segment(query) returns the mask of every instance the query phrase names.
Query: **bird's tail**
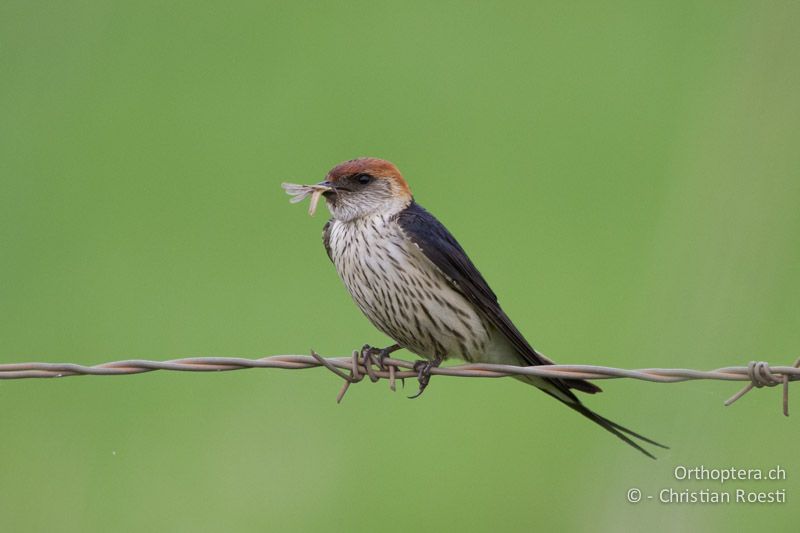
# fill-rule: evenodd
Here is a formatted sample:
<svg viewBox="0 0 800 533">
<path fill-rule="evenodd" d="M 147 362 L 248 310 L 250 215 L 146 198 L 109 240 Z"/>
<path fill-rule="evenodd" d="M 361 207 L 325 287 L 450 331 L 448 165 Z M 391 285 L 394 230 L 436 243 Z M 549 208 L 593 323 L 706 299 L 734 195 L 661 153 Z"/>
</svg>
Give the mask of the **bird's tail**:
<svg viewBox="0 0 800 533">
<path fill-rule="evenodd" d="M 606 418 L 586 407 L 564 384 L 560 384 L 553 380 L 537 378 L 530 376 L 521 376 L 520 379 L 537 387 L 611 433 L 629 445 L 652 459 L 657 459 L 654 455 L 641 446 L 635 439 L 665 449 L 669 449 L 667 446 L 655 441 Z"/>
<path fill-rule="evenodd" d="M 651 458 L 656 459 L 654 455 L 645 449 L 633 439 L 638 439 L 649 444 L 665 449 L 669 449 L 667 446 L 653 440 L 608 419 L 589 409 L 579 401 L 578 403 L 564 403 L 587 418 L 599 425 L 619 438 L 629 445 Z"/>
</svg>

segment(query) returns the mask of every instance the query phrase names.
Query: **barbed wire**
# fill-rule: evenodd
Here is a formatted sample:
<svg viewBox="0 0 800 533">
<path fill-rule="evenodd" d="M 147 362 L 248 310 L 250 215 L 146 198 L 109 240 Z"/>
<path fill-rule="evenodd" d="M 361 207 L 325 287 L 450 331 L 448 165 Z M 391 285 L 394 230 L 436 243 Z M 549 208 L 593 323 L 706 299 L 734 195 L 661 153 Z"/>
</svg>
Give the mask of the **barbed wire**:
<svg viewBox="0 0 800 533">
<path fill-rule="evenodd" d="M 396 379 L 418 378 L 419 373 L 413 362 L 386 357 L 380 360 L 362 351 L 354 350 L 352 357 L 335 357 L 325 358 L 312 351 L 310 355 L 277 355 L 254 359 L 234 357 L 191 357 L 160 361 L 141 359 L 132 359 L 109 362 L 90 366 L 71 363 L 55 363 L 35 362 L 0 364 L 0 379 L 56 378 L 83 375 L 105 376 L 137 374 L 161 370 L 171 371 L 214 372 L 261 368 L 271 368 L 295 370 L 324 367 L 345 381 L 337 397 L 337 402 L 341 401 L 349 386 L 367 377 L 374 382 L 387 379 L 391 390 L 396 390 Z M 430 368 L 430 375 L 472 378 L 499 378 L 525 375 L 547 378 L 598 380 L 626 378 L 659 383 L 671 383 L 698 380 L 746 381 L 747 385 L 723 403 L 730 405 L 755 388 L 783 385 L 783 414 L 788 416 L 788 382 L 800 380 L 800 358 L 791 366 L 770 366 L 767 362 L 752 361 L 746 366 L 731 366 L 706 371 L 677 368 L 661 368 L 625 369 L 592 365 L 562 365 L 522 366 L 491 364 L 466 364 L 454 366 Z"/>
</svg>

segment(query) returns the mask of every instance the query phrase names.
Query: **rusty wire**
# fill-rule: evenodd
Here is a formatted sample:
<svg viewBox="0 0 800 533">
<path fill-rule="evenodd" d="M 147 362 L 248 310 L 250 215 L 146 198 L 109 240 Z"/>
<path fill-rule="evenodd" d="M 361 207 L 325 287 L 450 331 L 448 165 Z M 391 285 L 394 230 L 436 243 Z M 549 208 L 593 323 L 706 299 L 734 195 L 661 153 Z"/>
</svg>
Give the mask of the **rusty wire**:
<svg viewBox="0 0 800 533">
<path fill-rule="evenodd" d="M 0 364 L 0 379 L 55 378 L 82 375 L 97 375 L 101 376 L 137 374 L 159 370 L 205 372 L 229 371 L 256 368 L 302 369 L 325 367 L 345 381 L 337 398 L 340 402 L 350 384 L 358 382 L 368 376 L 373 383 L 386 378 L 392 390 L 396 390 L 396 379 L 417 378 L 414 362 L 384 357 L 381 365 L 357 351 L 350 357 L 338 357 L 324 358 L 312 351 L 310 355 L 279 355 L 253 359 L 233 357 L 191 357 L 161 361 L 134 359 L 109 362 L 90 366 L 71 363 L 49 363 L 37 362 Z M 596 380 L 626 378 L 662 383 L 672 383 L 695 380 L 749 381 L 745 387 L 723 403 L 729 406 L 754 388 L 783 385 L 783 412 L 788 417 L 788 383 L 800 379 L 800 357 L 793 366 L 771 366 L 765 362 L 752 361 L 746 366 L 730 366 L 707 371 L 667 368 L 624 369 L 591 365 L 554 365 L 521 367 L 510 365 L 486 364 L 466 364 L 455 366 L 432 368 L 430 374 L 454 377 L 495 378 L 525 375 L 549 378 L 562 378 Z"/>
</svg>

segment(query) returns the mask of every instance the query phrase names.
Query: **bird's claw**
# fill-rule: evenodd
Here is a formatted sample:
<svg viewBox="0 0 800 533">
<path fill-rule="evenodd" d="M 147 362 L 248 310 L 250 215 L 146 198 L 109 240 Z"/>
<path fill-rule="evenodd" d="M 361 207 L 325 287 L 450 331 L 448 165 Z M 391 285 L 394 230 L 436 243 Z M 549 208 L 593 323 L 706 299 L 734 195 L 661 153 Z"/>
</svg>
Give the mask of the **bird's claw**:
<svg viewBox="0 0 800 533">
<path fill-rule="evenodd" d="M 432 369 L 438 367 L 441 363 L 441 359 L 438 358 L 433 360 L 419 360 L 414 363 L 413 369 L 417 374 L 419 385 L 419 389 L 417 393 L 407 398 L 411 399 L 415 399 L 422 395 L 430 381 Z"/>
<path fill-rule="evenodd" d="M 388 355 L 385 349 L 381 349 L 373 347 L 366 343 L 362 348 L 361 351 L 360 363 L 364 364 L 364 366 L 371 364 L 377 365 L 382 370 L 386 370 L 383 361 Z"/>
<path fill-rule="evenodd" d="M 358 360 L 358 364 L 364 367 L 373 382 L 378 381 L 378 377 L 371 370 L 373 365 L 377 366 L 382 371 L 386 371 L 387 367 L 384 361 L 393 352 L 401 348 L 396 344 L 382 349 L 373 347 L 369 344 L 365 344 L 360 351 L 360 356 Z"/>
</svg>

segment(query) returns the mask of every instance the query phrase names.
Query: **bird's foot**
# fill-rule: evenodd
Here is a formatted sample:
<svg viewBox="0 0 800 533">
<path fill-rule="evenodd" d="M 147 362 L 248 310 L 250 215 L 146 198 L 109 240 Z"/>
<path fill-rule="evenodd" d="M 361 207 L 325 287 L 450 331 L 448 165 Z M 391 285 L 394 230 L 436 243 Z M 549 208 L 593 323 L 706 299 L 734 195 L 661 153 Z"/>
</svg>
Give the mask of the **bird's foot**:
<svg viewBox="0 0 800 533">
<path fill-rule="evenodd" d="M 386 366 L 383 361 L 393 352 L 401 348 L 398 343 L 382 349 L 373 347 L 366 343 L 361 350 L 358 363 L 364 367 L 373 382 L 377 381 L 378 379 L 371 371 L 373 364 L 379 367 L 381 371 L 386 371 Z"/>
<path fill-rule="evenodd" d="M 409 397 L 409 399 L 415 399 L 422 395 L 422 394 L 427 387 L 430 381 L 432 369 L 438 367 L 442 361 L 442 357 L 438 357 L 433 360 L 419 360 L 414 363 L 414 370 L 418 373 L 419 391 L 414 395 Z"/>
</svg>

